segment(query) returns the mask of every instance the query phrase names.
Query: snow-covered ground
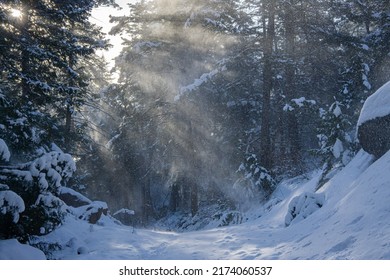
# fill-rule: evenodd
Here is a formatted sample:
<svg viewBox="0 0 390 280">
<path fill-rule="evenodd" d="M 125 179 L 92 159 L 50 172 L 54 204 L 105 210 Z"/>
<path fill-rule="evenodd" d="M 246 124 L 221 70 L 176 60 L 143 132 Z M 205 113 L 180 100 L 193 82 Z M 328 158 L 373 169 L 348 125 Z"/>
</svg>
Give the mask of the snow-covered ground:
<svg viewBox="0 0 390 280">
<path fill-rule="evenodd" d="M 166 232 L 136 229 L 118 225 L 107 217 L 101 221 L 101 225 L 90 225 L 83 221 L 68 217 L 64 226 L 44 237 L 39 241 L 56 242 L 64 248 L 55 252 L 52 257 L 58 259 L 143 259 L 180 259 L 184 260 L 199 259 L 374 259 L 390 259 L 390 151 L 374 163 L 372 156 L 362 151 L 346 167 L 314 195 L 321 197 L 321 207 L 312 207 L 310 198 L 305 205 L 303 198 L 300 207 L 296 206 L 295 221 L 286 227 L 286 216 L 291 209 L 290 202 L 296 196 L 311 198 L 317 184 L 318 174 L 304 183 L 290 181 L 280 185 L 268 205 L 252 213 L 254 218 L 240 225 L 184 233 Z M 0 241 L 0 259 L 16 258 L 6 253 L 9 246 L 16 248 L 15 242 Z M 42 256 L 27 250 L 24 258 L 33 258 Z M 17 251 L 23 256 L 21 247 Z"/>
</svg>

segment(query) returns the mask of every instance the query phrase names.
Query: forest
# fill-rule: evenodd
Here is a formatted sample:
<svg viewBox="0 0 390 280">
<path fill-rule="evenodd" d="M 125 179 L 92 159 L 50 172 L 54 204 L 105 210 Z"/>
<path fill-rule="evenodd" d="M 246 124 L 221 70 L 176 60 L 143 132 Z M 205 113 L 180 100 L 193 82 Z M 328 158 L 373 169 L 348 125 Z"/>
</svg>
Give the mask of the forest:
<svg viewBox="0 0 390 280">
<path fill-rule="evenodd" d="M 120 7 L 112 0 L 0 0 L 0 239 L 16 238 L 26 243 L 33 236 L 45 235 L 60 226 L 67 212 L 61 195 L 74 193 L 94 201 L 99 201 L 112 213 L 119 211 L 132 214 L 121 222 L 138 228 L 167 227 L 171 230 L 202 229 L 202 221 L 211 217 L 224 217 L 219 226 L 243 223 L 243 213 L 255 205 L 266 204 L 280 182 L 318 170 L 322 173 L 314 189 L 320 189 L 337 172 L 347 165 L 360 149 L 356 126 L 364 101 L 390 79 L 390 0 L 346 0 L 142 0 L 130 2 L 122 8 L 123 16 L 111 16 L 111 35 L 121 37 L 123 41 L 122 49 L 113 66 L 99 53 L 110 50 L 111 46 L 101 27 L 91 22 L 91 12 L 98 7 Z"/>
</svg>

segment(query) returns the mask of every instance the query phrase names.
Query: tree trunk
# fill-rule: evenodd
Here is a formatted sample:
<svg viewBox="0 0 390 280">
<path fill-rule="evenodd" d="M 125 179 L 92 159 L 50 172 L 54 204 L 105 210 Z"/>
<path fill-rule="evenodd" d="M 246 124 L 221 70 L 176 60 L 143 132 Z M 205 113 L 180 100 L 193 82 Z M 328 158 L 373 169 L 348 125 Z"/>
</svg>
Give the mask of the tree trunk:
<svg viewBox="0 0 390 280">
<path fill-rule="evenodd" d="M 153 211 L 151 195 L 150 188 L 150 177 L 148 176 L 143 184 L 142 189 L 142 199 L 143 203 L 142 208 L 142 225 L 145 226 L 147 225 L 151 216 L 153 216 Z"/>
<path fill-rule="evenodd" d="M 190 190 L 190 205 L 192 217 L 196 215 L 198 211 L 198 185 L 196 181 L 196 178 L 192 175 L 196 172 L 191 172 L 191 170 L 190 169 L 190 174 L 187 175 L 190 176 L 189 184 Z M 189 120 L 189 151 L 191 160 L 193 164 L 193 168 L 197 170 L 199 170 L 199 163 L 196 156 L 196 148 L 194 144 L 194 137 L 195 137 L 191 120 Z"/>
<path fill-rule="evenodd" d="M 264 58 L 263 83 L 263 99 L 261 128 L 261 132 L 260 155 L 260 162 L 263 167 L 267 169 L 272 169 L 272 155 L 273 153 L 271 143 L 271 133 L 270 129 L 271 113 L 271 94 L 273 87 L 273 61 L 272 57 L 273 53 L 273 44 L 275 36 L 275 4 L 273 0 L 266 5 L 266 3 L 263 3 L 264 12 L 264 16 L 268 13 L 268 22 L 264 27 L 265 35 Z"/>
<path fill-rule="evenodd" d="M 289 103 L 295 96 L 295 58 L 294 60 L 295 52 L 295 24 L 293 8 L 291 2 L 287 2 L 285 5 L 285 18 L 284 25 L 285 23 L 286 55 L 287 55 L 286 72 L 285 95 Z M 286 114 L 287 120 L 288 141 L 287 146 L 287 157 L 290 161 L 291 167 L 297 166 L 300 161 L 299 129 L 298 122 L 295 110 L 291 111 L 287 110 Z"/>
<path fill-rule="evenodd" d="M 171 186 L 170 204 L 170 210 L 171 212 L 175 212 L 178 210 L 180 198 L 180 192 L 179 194 L 180 188 L 177 182 L 174 182 Z"/>
<path fill-rule="evenodd" d="M 28 81 L 29 76 L 31 71 L 30 66 L 30 56 L 28 50 L 27 52 L 27 44 L 29 44 L 30 38 L 29 32 L 30 22 L 30 17 L 29 12 L 26 8 L 26 11 L 24 11 L 25 15 L 23 15 L 23 20 L 20 24 L 20 28 L 22 36 L 23 42 L 20 47 L 21 47 L 21 71 L 24 76 L 21 81 L 22 85 L 22 95 L 24 100 L 29 100 L 31 99 L 30 88 Z"/>
</svg>

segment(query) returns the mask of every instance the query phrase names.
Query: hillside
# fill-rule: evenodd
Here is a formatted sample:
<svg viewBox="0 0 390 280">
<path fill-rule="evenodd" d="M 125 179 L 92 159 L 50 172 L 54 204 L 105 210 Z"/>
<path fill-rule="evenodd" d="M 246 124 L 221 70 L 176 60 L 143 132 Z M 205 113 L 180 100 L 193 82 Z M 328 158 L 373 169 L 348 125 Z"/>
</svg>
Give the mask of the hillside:
<svg viewBox="0 0 390 280">
<path fill-rule="evenodd" d="M 240 225 L 186 233 L 163 232 L 137 229 L 118 225 L 108 218 L 102 219 L 100 225 L 90 225 L 83 221 L 69 218 L 64 226 L 39 240 L 60 245 L 62 250 L 54 252 L 51 257 L 58 259 L 390 259 L 390 243 L 388 239 L 390 232 L 390 219 L 388 203 L 390 196 L 390 173 L 390 152 L 374 162 L 372 157 L 362 150 L 348 165 L 318 192 L 324 195 L 323 206 L 309 216 L 286 227 L 285 220 L 291 199 L 301 194 L 313 192 L 318 179 L 318 174 L 306 182 L 285 183 L 281 184 L 268 205 L 256 211 L 258 217 Z M 1 241 L 0 246 L 0 258 L 5 259 L 9 258 L 6 247 L 8 243 Z"/>
</svg>

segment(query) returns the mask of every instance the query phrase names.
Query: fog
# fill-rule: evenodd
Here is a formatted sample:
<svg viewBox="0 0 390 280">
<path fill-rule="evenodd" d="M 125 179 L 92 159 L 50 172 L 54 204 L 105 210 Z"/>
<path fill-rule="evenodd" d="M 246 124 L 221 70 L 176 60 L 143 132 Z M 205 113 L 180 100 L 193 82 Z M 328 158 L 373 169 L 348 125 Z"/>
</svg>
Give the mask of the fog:
<svg viewBox="0 0 390 280">
<path fill-rule="evenodd" d="M 116 142 L 116 148 L 106 151 L 104 156 L 116 170 L 129 167 L 119 166 L 124 163 L 114 159 L 110 154 L 129 146 L 138 156 L 131 155 L 130 149 L 122 152 L 121 156 L 138 160 L 142 157 L 142 162 L 134 163 L 139 167 L 127 174 L 122 172 L 108 188 L 116 190 L 108 197 L 102 197 L 115 208 L 128 207 L 143 212 L 145 184 L 152 198 L 154 207 L 168 207 L 173 183 L 182 182 L 182 199 L 187 200 L 185 192 L 190 189 L 190 185 L 196 185 L 198 194 L 199 204 L 208 200 L 207 193 L 219 193 L 222 200 L 238 199 L 233 186 L 238 177 L 236 173 L 240 159 L 235 157 L 234 152 L 236 143 L 229 143 L 222 138 L 220 115 L 226 114 L 226 104 L 218 104 L 223 112 L 211 104 L 220 98 L 206 88 L 201 88 L 210 81 L 205 74 L 221 69 L 221 64 L 237 42 L 236 38 L 223 32 L 216 32 L 212 18 L 220 15 L 208 5 L 208 1 L 200 1 L 196 4 L 189 5 L 184 1 L 170 1 L 160 0 L 146 5 L 146 14 L 142 24 L 142 33 L 125 42 L 120 53 L 115 59 L 115 71 L 119 73 L 118 87 L 122 87 L 123 103 L 128 103 L 119 114 L 118 109 L 102 104 L 113 118 L 105 118 L 105 126 L 114 128 L 110 136 L 93 134 L 99 143 Z M 117 38 L 126 34 L 126 25 L 120 26 L 120 21 L 115 28 L 118 32 L 113 42 L 117 44 Z M 133 16 L 134 10 L 124 7 L 118 14 Z M 182 89 L 196 82 L 194 86 L 181 97 Z M 123 118 L 129 118 L 124 126 Z M 181 210 L 189 211 L 188 205 Z M 223 66 L 227 75 L 229 69 Z M 114 53 L 116 49 L 108 51 Z"/>
</svg>

